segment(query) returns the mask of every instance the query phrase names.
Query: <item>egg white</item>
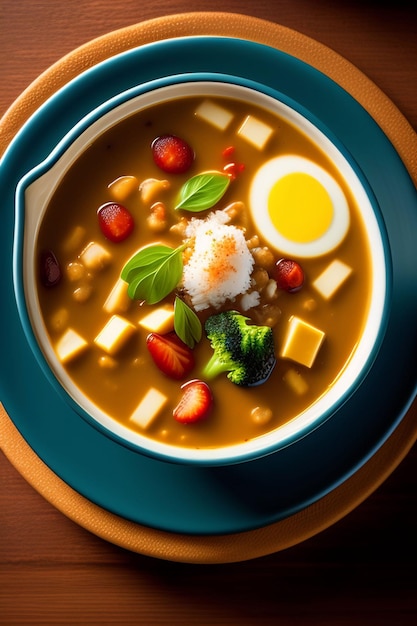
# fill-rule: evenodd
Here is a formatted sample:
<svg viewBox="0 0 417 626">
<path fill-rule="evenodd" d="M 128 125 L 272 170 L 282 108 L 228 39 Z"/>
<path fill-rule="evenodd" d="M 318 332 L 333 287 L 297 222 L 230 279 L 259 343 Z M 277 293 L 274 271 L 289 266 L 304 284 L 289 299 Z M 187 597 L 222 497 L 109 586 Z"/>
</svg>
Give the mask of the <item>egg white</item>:
<svg viewBox="0 0 417 626">
<path fill-rule="evenodd" d="M 249 194 L 249 204 L 253 220 L 256 228 L 269 245 L 275 248 L 284 255 L 306 258 L 320 256 L 332 251 L 342 242 L 349 228 L 350 222 L 350 213 L 346 196 L 337 181 L 322 167 L 307 159 L 296 155 L 285 155 L 272 158 L 260 167 L 254 175 Z M 280 233 L 272 221 L 268 211 L 268 200 L 272 189 L 276 182 L 291 173 L 307 174 L 316 179 L 326 190 L 333 206 L 333 215 L 330 225 L 321 236 L 306 242 L 293 241 Z"/>
</svg>

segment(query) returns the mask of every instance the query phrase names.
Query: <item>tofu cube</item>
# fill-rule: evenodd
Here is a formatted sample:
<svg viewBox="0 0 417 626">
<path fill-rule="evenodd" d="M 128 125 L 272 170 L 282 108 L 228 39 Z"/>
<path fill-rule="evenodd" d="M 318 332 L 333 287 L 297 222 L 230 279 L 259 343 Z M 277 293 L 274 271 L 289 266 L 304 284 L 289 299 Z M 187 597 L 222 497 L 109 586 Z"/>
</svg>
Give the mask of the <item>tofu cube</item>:
<svg viewBox="0 0 417 626">
<path fill-rule="evenodd" d="M 286 384 L 298 395 L 304 395 L 308 390 L 308 385 L 304 377 L 296 370 L 291 368 L 284 374 L 283 379 Z"/>
<path fill-rule="evenodd" d="M 113 315 L 98 334 L 94 340 L 94 343 L 108 354 L 113 355 L 117 353 L 126 343 L 135 332 L 136 328 L 132 323 L 118 315 Z"/>
<path fill-rule="evenodd" d="M 93 271 L 98 271 L 103 269 L 110 263 L 111 259 L 111 255 L 102 245 L 95 242 L 90 242 L 84 249 L 81 253 L 79 258 L 86 268 Z"/>
<path fill-rule="evenodd" d="M 73 328 L 68 328 L 56 344 L 56 353 L 60 361 L 65 364 L 73 360 L 84 352 L 88 346 L 87 341 L 78 333 Z"/>
<path fill-rule="evenodd" d="M 164 394 L 155 388 L 150 388 L 140 402 L 130 417 L 130 421 L 144 429 L 148 428 L 151 423 L 158 415 L 166 403 L 168 399 Z"/>
<path fill-rule="evenodd" d="M 329 300 L 336 293 L 352 272 L 352 268 L 343 262 L 335 258 L 327 267 L 313 282 L 313 287 L 321 294 L 324 299 Z"/>
<path fill-rule="evenodd" d="M 174 329 L 174 308 L 171 306 L 162 306 L 152 311 L 139 320 L 139 325 L 150 332 L 156 332 L 162 334 L 166 334 Z"/>
<path fill-rule="evenodd" d="M 199 105 L 195 111 L 195 115 L 200 118 L 211 124 L 220 130 L 225 130 L 229 125 L 234 117 L 232 113 L 223 107 L 209 100 L 205 100 Z"/>
<path fill-rule="evenodd" d="M 248 115 L 236 133 L 261 151 L 264 148 L 273 133 L 273 128 L 251 115 Z"/>
<path fill-rule="evenodd" d="M 103 306 L 104 311 L 110 314 L 121 313 L 127 312 L 131 305 L 131 300 L 128 294 L 128 283 L 123 280 L 119 278 L 114 285 L 105 302 Z"/>
<path fill-rule="evenodd" d="M 318 352 L 325 338 L 325 333 L 299 318 L 293 315 L 289 321 L 287 330 L 282 347 L 279 354 L 281 358 L 289 359 L 307 367 L 311 368 L 314 362 Z"/>
</svg>

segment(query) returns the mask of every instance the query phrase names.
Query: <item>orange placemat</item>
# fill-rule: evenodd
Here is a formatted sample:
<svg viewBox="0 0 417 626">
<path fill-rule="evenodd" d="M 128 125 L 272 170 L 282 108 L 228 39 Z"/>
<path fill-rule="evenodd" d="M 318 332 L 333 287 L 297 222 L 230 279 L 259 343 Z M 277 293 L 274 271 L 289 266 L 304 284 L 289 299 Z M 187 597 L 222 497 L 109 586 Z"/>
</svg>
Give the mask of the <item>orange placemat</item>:
<svg viewBox="0 0 417 626">
<path fill-rule="evenodd" d="M 146 555 L 173 561 L 195 563 L 223 563 L 247 560 L 282 550 L 303 541 L 336 522 L 368 497 L 390 474 L 407 454 L 417 438 L 417 405 L 413 406 L 389 439 L 375 455 L 352 477 L 324 498 L 289 518 L 253 531 L 221 536 L 193 536 L 170 533 L 142 526 L 119 517 L 97 506 L 73 490 L 46 466 L 23 439 L 4 409 L 0 406 L 0 445 L 8 459 L 27 481 L 46 499 L 69 518 L 98 536 L 124 548 Z M 417 135 L 392 102 L 365 76 L 349 62 L 325 46 L 293 30 L 256 18 L 235 14 L 198 12 L 154 19 L 113 32 L 84 45 L 60 60 L 38 78 L 15 102 L 0 121 L 0 155 L 29 116 L 52 94 L 79 73 L 113 55 L 150 42 L 174 37 L 204 35 L 236 37 L 254 41 L 275 47 L 308 63 L 326 74 L 350 93 L 373 117 L 394 145 L 413 179 L 417 183 Z"/>
</svg>

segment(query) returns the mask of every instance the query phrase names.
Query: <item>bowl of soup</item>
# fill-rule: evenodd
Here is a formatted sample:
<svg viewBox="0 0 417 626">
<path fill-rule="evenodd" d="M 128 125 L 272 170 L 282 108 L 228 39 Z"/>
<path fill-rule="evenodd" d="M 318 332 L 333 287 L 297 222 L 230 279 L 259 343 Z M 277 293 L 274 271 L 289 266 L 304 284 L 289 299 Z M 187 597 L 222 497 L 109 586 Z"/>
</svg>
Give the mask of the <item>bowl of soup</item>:
<svg viewBox="0 0 417 626">
<path fill-rule="evenodd" d="M 82 119 L 45 160 L 21 180 L 16 194 L 15 286 L 19 308 L 27 338 L 53 388 L 80 415 L 106 436 L 141 453 L 166 461 L 211 465 L 245 462 L 280 450 L 310 433 L 336 413 L 367 377 L 384 333 L 389 267 L 382 217 L 365 179 L 352 157 L 322 124 L 296 103 L 275 91 L 239 77 L 201 74 L 158 79 L 118 95 Z"/>
</svg>

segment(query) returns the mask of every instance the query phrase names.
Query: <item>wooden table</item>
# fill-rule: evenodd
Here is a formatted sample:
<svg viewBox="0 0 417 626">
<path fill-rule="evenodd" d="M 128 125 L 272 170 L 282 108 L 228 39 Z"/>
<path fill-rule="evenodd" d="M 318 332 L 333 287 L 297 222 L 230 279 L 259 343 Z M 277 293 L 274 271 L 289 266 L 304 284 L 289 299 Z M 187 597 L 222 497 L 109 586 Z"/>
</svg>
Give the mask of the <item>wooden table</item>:
<svg viewBox="0 0 417 626">
<path fill-rule="evenodd" d="M 0 460 L 0 624 L 11 625 L 137 624 L 220 625 L 296 624 L 402 626 L 417 623 L 417 578 L 414 555 L 417 545 L 417 449 L 416 445 L 393 473 L 366 501 L 332 527 L 294 547 L 278 553 L 242 563 L 219 565 L 190 565 L 161 561 L 126 551 L 96 537 L 66 518 L 30 487 L 1 453 Z M 71 0 L 2 0 L 0 14 L 1 50 L 0 77 L 0 116 L 37 76 L 66 53 L 97 36 L 151 18 L 188 11 L 232 11 L 274 21 L 316 39 L 351 61 L 382 89 L 417 130 L 417 10 L 414 2 L 399 1 L 382 6 L 378 3 L 295 0 L 192 0 L 154 0 L 149 4 L 132 0 L 93 0 L 86 2 Z"/>
</svg>

